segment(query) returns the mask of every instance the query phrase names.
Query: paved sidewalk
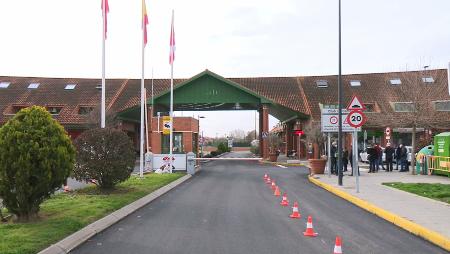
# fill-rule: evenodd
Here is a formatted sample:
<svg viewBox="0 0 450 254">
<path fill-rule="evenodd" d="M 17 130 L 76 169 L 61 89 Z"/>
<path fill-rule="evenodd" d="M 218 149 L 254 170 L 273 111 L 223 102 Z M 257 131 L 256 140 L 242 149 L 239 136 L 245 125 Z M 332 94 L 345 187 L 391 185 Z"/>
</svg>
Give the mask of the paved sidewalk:
<svg viewBox="0 0 450 254">
<path fill-rule="evenodd" d="M 380 171 L 377 173 L 369 174 L 365 168 L 361 168 L 361 176 L 359 177 L 360 187 L 360 192 L 356 193 L 355 177 L 348 176 L 349 172 L 346 172 L 343 180 L 343 186 L 339 186 L 337 176 L 333 175 L 330 177 L 327 175 L 316 175 L 315 178 L 321 182 L 332 186 L 338 189 L 381 208 L 438 233 L 450 239 L 450 205 L 442 202 L 427 198 L 386 186 L 382 185 L 383 182 L 423 183 L 437 183 L 450 184 L 450 178 L 438 176 L 412 175 L 406 171 L 401 173 L 397 171 L 390 172 Z"/>
</svg>

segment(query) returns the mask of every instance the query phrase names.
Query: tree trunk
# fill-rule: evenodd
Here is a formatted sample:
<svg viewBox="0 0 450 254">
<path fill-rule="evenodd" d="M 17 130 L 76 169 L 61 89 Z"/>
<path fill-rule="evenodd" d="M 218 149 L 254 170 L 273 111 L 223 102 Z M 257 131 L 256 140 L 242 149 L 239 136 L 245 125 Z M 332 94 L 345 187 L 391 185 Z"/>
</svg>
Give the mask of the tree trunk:
<svg viewBox="0 0 450 254">
<path fill-rule="evenodd" d="M 411 174 L 414 175 L 416 174 L 415 169 L 415 159 L 416 141 L 416 126 L 414 125 L 412 129 L 412 143 L 411 160 Z"/>
</svg>

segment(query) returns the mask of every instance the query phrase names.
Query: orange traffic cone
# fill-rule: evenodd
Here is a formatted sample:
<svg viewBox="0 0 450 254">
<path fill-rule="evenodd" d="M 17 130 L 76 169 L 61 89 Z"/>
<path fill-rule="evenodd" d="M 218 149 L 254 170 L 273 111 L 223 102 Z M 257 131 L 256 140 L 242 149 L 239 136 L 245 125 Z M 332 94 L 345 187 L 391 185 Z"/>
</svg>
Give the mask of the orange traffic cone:
<svg viewBox="0 0 450 254">
<path fill-rule="evenodd" d="M 280 206 L 288 206 L 289 204 L 289 202 L 287 198 L 287 194 L 286 191 L 283 195 L 282 200 L 280 204 L 282 205 Z"/>
<path fill-rule="evenodd" d="M 338 236 L 337 235 L 335 242 L 334 250 L 333 254 L 342 254 L 343 252 L 342 253 L 341 238 Z"/>
<path fill-rule="evenodd" d="M 276 188 L 276 184 L 275 181 L 272 181 L 271 186 L 271 188 L 274 192 Z"/>
<path fill-rule="evenodd" d="M 266 184 L 271 184 L 271 179 L 269 176 L 266 181 Z"/>
<path fill-rule="evenodd" d="M 278 196 L 282 195 L 280 193 L 280 190 L 278 186 L 276 186 L 274 193 L 274 195 L 278 197 Z"/>
<path fill-rule="evenodd" d="M 63 189 L 65 193 L 66 192 L 69 192 L 70 190 L 68 186 L 69 185 L 64 185 Z"/>
<path fill-rule="evenodd" d="M 268 176 L 267 172 L 264 176 L 264 180 L 267 180 Z"/>
<path fill-rule="evenodd" d="M 304 234 L 304 236 L 314 237 L 318 235 L 318 233 L 315 233 L 313 229 L 312 218 L 311 216 L 308 216 L 307 225 L 306 231 L 302 233 Z"/>
<path fill-rule="evenodd" d="M 301 214 L 299 213 L 298 206 L 298 202 L 294 202 L 293 211 L 291 215 L 290 214 L 290 218 L 294 218 L 298 219 L 301 218 Z"/>
</svg>

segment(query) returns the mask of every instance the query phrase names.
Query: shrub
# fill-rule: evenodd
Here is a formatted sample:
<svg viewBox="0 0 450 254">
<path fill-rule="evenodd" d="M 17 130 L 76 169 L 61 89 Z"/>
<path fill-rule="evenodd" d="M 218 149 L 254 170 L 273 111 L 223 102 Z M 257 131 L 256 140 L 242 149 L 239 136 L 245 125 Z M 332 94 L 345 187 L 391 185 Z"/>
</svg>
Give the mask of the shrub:
<svg viewBox="0 0 450 254">
<path fill-rule="evenodd" d="M 214 157 L 218 155 L 219 155 L 218 151 L 211 151 L 210 154 L 213 158 Z"/>
<path fill-rule="evenodd" d="M 75 150 L 69 138 L 63 128 L 43 107 L 34 106 L 20 111 L 0 129 L 0 195 L 9 211 L 17 216 L 19 221 L 26 221 L 37 216 L 41 203 L 63 185 L 73 168 L 75 157 Z"/>
<path fill-rule="evenodd" d="M 77 152 L 77 157 L 74 172 L 74 177 L 80 181 L 86 181 L 94 179 L 101 189 L 111 189 L 118 183 L 124 181 L 129 178 L 134 167 L 135 161 L 135 155 L 133 145 L 128 136 L 123 132 L 119 130 L 111 128 L 107 128 L 101 129 L 97 128 L 83 132 L 75 141 L 75 145 Z"/>
<path fill-rule="evenodd" d="M 218 145 L 218 149 L 217 149 L 219 154 L 225 153 L 226 152 L 230 152 L 231 149 L 230 149 L 226 143 L 221 143 Z"/>
</svg>

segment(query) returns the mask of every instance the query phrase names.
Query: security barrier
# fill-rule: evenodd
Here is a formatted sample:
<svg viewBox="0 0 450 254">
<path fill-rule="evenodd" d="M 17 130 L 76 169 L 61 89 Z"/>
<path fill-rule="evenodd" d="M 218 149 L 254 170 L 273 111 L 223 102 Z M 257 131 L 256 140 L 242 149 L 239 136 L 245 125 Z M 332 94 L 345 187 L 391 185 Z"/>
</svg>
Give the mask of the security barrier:
<svg viewBox="0 0 450 254">
<path fill-rule="evenodd" d="M 434 174 L 432 173 L 442 174 L 446 175 L 450 177 L 450 157 L 438 156 L 426 156 L 426 160 L 428 168 L 428 174 Z"/>
</svg>

